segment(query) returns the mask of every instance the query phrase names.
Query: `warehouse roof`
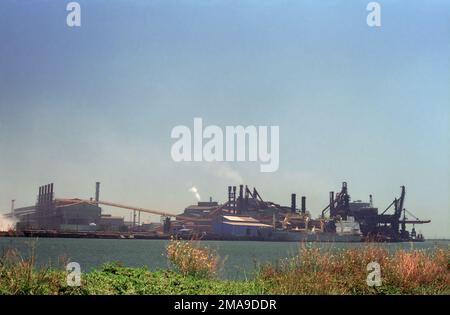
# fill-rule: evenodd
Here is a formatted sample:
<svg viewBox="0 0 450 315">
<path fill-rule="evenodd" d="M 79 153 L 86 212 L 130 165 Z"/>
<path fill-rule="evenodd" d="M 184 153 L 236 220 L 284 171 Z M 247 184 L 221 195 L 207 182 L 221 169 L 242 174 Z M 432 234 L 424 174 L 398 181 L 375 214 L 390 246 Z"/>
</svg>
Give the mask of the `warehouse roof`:
<svg viewBox="0 0 450 315">
<path fill-rule="evenodd" d="M 271 228 L 272 226 L 258 222 L 223 222 L 223 224 L 235 226 L 252 227 L 258 227 Z"/>
<path fill-rule="evenodd" d="M 258 223 L 260 222 L 256 219 L 252 217 L 246 216 L 230 216 L 227 215 L 223 216 L 223 218 L 229 221 L 240 222 L 249 222 Z"/>
</svg>

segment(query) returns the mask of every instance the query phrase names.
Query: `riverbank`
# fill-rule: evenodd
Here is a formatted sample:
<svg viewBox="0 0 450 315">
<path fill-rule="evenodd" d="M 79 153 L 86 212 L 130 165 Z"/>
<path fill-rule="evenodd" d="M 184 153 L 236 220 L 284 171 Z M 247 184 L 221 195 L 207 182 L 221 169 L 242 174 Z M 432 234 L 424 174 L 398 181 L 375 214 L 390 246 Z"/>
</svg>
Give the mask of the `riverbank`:
<svg viewBox="0 0 450 315">
<path fill-rule="evenodd" d="M 82 295 L 103 294 L 213 294 L 221 295 L 232 294 L 444 294 L 450 294 L 450 259 L 448 251 L 439 249 L 431 253 L 419 250 L 410 251 L 398 250 L 394 253 L 389 253 L 384 249 L 372 246 L 342 250 L 338 252 L 325 252 L 311 246 L 302 246 L 297 256 L 279 260 L 276 264 L 261 264 L 254 276 L 248 280 L 233 281 L 216 278 L 216 272 L 221 263 L 226 263 L 209 250 L 190 242 L 172 241 L 167 247 L 167 256 L 171 263 L 169 268 L 151 272 L 147 267 L 137 268 L 124 267 L 117 263 L 108 263 L 95 270 L 81 274 L 81 286 L 72 288 L 67 282 L 67 273 L 62 268 L 35 267 L 33 256 L 25 260 L 13 250 L 6 252 L 0 260 L 0 294 L 78 294 Z M 368 262 L 376 262 L 380 265 L 381 277 L 381 285 L 372 287 L 367 285 L 367 266 Z M 61 266 L 65 266 L 68 261 L 61 261 Z"/>
</svg>

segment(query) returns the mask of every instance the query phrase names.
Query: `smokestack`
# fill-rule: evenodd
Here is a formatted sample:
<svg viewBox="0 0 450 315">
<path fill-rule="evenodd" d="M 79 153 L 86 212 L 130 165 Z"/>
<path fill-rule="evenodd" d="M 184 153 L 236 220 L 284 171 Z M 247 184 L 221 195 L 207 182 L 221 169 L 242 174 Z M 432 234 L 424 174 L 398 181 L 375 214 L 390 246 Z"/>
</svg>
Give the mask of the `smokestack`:
<svg viewBox="0 0 450 315">
<path fill-rule="evenodd" d="M 291 194 L 291 212 L 294 213 L 296 212 L 296 194 L 292 193 L 294 194 Z"/>
<path fill-rule="evenodd" d="M 248 211 L 248 207 L 249 193 L 248 187 L 249 186 L 245 185 L 245 200 L 244 207 L 245 211 Z"/>
<path fill-rule="evenodd" d="M 46 200 L 48 204 L 50 203 L 51 199 L 50 200 L 51 196 L 51 186 L 49 183 L 47 186 L 47 195 L 46 199 L 47 198 Z"/>
<path fill-rule="evenodd" d="M 99 200 L 100 188 L 100 182 L 96 182 L 96 186 L 95 197 L 96 202 L 100 201 Z"/>
<path fill-rule="evenodd" d="M 44 187 L 44 191 L 43 202 L 46 203 L 47 203 L 48 197 L 47 198 L 49 189 L 48 185 L 45 185 Z"/>
<path fill-rule="evenodd" d="M 52 183 L 50 184 L 50 188 L 49 201 L 50 203 L 53 202 L 54 186 L 54 184 Z"/>
<path fill-rule="evenodd" d="M 236 213 L 236 186 L 231 187 L 233 188 L 233 196 L 232 194 L 233 202 L 233 212 Z"/>
<path fill-rule="evenodd" d="M 330 193 L 330 216 L 334 216 L 335 212 L 334 214 L 334 193 L 332 190 Z"/>
<path fill-rule="evenodd" d="M 228 186 L 228 202 L 231 203 L 232 199 L 232 187 L 230 186 Z"/>
<path fill-rule="evenodd" d="M 46 199 L 46 186 L 44 186 L 46 185 L 42 186 L 42 190 L 41 201 L 42 204 L 45 204 L 46 200 L 45 197 Z"/>
<path fill-rule="evenodd" d="M 14 206 L 15 200 L 13 200 L 15 199 L 11 200 L 11 213 L 13 216 L 14 212 L 15 207 Z"/>
<path fill-rule="evenodd" d="M 307 197 L 303 196 L 301 198 L 301 210 L 302 214 L 305 214 L 306 210 L 306 198 Z"/>
<path fill-rule="evenodd" d="M 241 213 L 243 209 L 243 185 L 240 185 L 239 188 L 239 198 L 238 196 L 239 204 L 239 213 Z"/>
<path fill-rule="evenodd" d="M 41 204 L 42 198 L 42 186 L 39 187 L 38 201 L 38 205 Z"/>
</svg>

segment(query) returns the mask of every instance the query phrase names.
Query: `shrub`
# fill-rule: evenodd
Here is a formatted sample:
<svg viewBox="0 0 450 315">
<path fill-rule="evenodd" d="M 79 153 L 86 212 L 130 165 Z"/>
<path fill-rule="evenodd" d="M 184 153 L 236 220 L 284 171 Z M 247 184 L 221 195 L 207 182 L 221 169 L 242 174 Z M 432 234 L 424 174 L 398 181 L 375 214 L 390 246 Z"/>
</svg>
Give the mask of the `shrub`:
<svg viewBox="0 0 450 315">
<path fill-rule="evenodd" d="M 34 249 L 29 259 L 25 259 L 20 256 L 16 250 L 8 249 L 0 259 L 0 294 L 22 295 L 25 294 L 58 294 L 59 287 L 62 279 L 63 279 L 62 274 L 45 268 L 41 268 L 36 271 L 34 264 L 35 262 Z"/>
<path fill-rule="evenodd" d="M 168 244 L 166 249 L 167 257 L 172 264 L 176 267 L 178 271 L 185 275 L 191 275 L 199 277 L 211 277 L 215 276 L 217 267 L 219 260 L 217 255 L 208 248 L 198 246 L 198 244 L 194 244 L 194 241 L 184 241 L 173 239 L 171 239 Z"/>
<path fill-rule="evenodd" d="M 450 294 L 449 251 L 437 250 L 432 254 L 422 251 L 413 251 L 397 250 L 392 256 L 387 250 L 377 246 L 367 245 L 366 247 L 335 251 L 321 251 L 317 248 L 301 247 L 299 254 L 291 258 L 282 260 L 277 267 L 269 264 L 262 266 L 257 277 L 262 281 L 269 284 L 270 293 L 275 294 Z M 366 282 L 368 273 L 366 268 L 369 262 L 375 262 L 380 263 L 382 284 L 380 287 L 369 287 Z"/>
</svg>

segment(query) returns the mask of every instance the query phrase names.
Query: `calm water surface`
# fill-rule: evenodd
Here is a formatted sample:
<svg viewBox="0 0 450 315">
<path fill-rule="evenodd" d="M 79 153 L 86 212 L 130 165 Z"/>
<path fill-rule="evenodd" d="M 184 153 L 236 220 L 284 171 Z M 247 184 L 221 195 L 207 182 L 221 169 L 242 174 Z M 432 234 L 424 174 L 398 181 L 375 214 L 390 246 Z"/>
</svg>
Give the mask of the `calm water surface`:
<svg viewBox="0 0 450 315">
<path fill-rule="evenodd" d="M 116 261 L 130 267 L 139 267 L 146 266 L 151 270 L 164 269 L 169 266 L 165 255 L 166 240 L 138 240 L 116 239 L 80 239 L 46 238 L 37 239 L 27 238 L 0 238 L 0 254 L 9 248 L 17 248 L 23 257 L 28 257 L 34 243 L 36 260 L 38 265 L 50 265 L 54 267 L 62 266 L 59 262 L 62 257 L 78 262 L 81 266 L 82 270 L 87 271 L 98 268 L 105 262 Z M 268 262 L 275 263 L 280 259 L 293 256 L 298 253 L 299 243 L 288 242 L 220 241 L 202 241 L 201 244 L 214 249 L 225 262 L 219 273 L 221 277 L 231 279 L 240 279 L 251 278 L 254 272 L 256 264 Z M 421 243 L 406 243 L 378 244 L 390 250 L 395 250 L 396 248 L 433 250 L 437 248 L 449 249 L 450 241 L 446 240 L 431 240 Z M 316 246 L 320 248 L 334 250 L 342 248 L 348 248 L 368 246 L 362 243 L 309 243 L 308 246 Z"/>
</svg>

